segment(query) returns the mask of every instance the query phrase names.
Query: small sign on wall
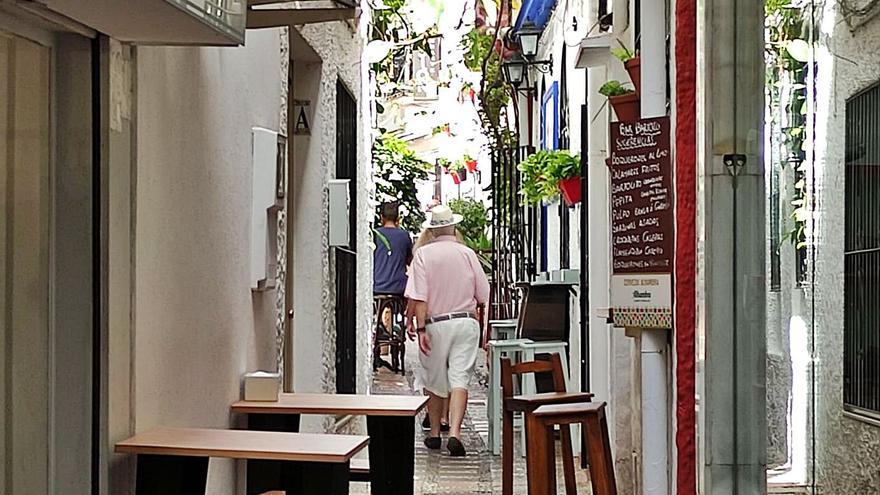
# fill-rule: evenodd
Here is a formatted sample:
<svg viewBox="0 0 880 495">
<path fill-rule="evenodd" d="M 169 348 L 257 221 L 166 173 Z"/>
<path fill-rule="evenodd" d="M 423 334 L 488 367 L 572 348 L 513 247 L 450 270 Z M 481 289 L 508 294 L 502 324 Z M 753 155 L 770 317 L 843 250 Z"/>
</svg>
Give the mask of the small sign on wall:
<svg viewBox="0 0 880 495">
<path fill-rule="evenodd" d="M 311 123 L 311 108 L 309 100 L 293 100 L 293 112 L 294 124 L 293 135 L 310 135 Z"/>
<path fill-rule="evenodd" d="M 672 194 L 669 118 L 665 116 L 631 122 L 615 122 L 611 124 L 611 156 L 608 160 L 611 177 L 612 257 L 612 317 L 615 326 L 647 328 L 672 328 L 672 287 L 671 278 L 674 249 L 674 224 Z"/>
</svg>

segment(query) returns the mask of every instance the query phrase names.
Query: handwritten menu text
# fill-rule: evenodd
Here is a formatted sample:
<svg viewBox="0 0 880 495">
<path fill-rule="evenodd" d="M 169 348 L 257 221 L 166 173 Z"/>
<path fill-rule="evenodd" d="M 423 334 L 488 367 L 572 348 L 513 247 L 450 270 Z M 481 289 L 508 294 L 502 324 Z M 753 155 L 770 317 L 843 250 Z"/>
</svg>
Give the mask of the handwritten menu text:
<svg viewBox="0 0 880 495">
<path fill-rule="evenodd" d="M 612 247 L 613 274 L 635 273 L 671 273 L 674 244 L 674 221 L 673 217 L 669 123 L 668 116 L 631 122 L 615 122 L 611 124 L 611 156 L 608 160 L 611 176 Z"/>
</svg>

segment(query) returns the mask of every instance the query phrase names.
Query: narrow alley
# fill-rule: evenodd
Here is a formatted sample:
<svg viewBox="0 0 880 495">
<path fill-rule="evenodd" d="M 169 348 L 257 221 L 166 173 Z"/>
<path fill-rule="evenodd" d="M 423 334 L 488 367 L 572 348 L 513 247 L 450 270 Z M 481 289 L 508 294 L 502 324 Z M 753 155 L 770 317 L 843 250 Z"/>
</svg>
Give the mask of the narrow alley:
<svg viewBox="0 0 880 495">
<path fill-rule="evenodd" d="M 464 424 L 462 440 L 469 453 L 465 458 L 450 457 L 444 448 L 438 451 L 429 451 L 422 442 L 423 433 L 417 428 L 416 441 L 416 470 L 415 493 L 423 495 L 468 495 L 501 493 L 501 457 L 492 455 L 488 448 L 488 426 L 486 400 L 488 373 L 484 354 L 480 352 L 474 377 L 469 390 L 469 402 Z M 406 354 L 406 376 L 401 375 L 382 368 L 375 374 L 373 381 L 373 394 L 417 394 L 413 387 L 415 374 L 419 372 L 418 347 L 414 342 L 408 342 Z M 518 495 L 527 493 L 525 470 L 525 458 L 518 453 L 515 457 L 514 474 L 514 493 Z M 588 470 L 577 469 L 578 494 L 591 494 Z M 369 486 L 364 483 L 352 483 L 352 493 L 369 494 Z M 558 481 L 558 493 L 565 492 L 560 473 Z M 562 472 L 560 462 L 561 456 L 557 454 L 557 474 Z M 421 426 L 422 415 L 417 420 Z"/>
</svg>

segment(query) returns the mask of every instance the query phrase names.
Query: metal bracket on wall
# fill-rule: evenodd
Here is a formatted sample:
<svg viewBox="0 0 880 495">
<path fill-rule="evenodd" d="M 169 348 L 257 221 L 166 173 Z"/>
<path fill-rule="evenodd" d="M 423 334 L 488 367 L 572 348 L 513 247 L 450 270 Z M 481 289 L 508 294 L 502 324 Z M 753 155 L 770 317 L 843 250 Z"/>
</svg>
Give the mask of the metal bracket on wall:
<svg viewBox="0 0 880 495">
<path fill-rule="evenodd" d="M 739 176 L 745 167 L 746 161 L 746 155 L 742 154 L 725 154 L 723 157 L 723 162 L 729 173 L 733 177 Z"/>
</svg>

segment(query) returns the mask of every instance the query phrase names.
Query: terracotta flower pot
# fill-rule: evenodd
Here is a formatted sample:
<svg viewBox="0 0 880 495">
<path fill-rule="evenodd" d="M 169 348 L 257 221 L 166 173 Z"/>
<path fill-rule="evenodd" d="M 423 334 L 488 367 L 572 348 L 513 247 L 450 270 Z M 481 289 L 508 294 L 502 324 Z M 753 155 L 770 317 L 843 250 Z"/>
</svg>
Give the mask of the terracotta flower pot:
<svg viewBox="0 0 880 495">
<path fill-rule="evenodd" d="M 633 83 L 635 90 L 637 94 L 641 94 L 640 60 L 640 56 L 637 56 L 624 63 L 624 66 L 628 73 L 631 81 Z"/>
<path fill-rule="evenodd" d="M 638 93 L 630 93 L 623 95 L 609 97 L 609 101 L 616 114 L 619 121 L 624 122 L 630 122 L 639 120 L 640 116 L 640 102 Z"/>
<path fill-rule="evenodd" d="M 566 203 L 570 206 L 580 203 L 582 199 L 582 179 L 580 176 L 576 176 L 563 180 L 559 182 L 559 188 Z"/>
<path fill-rule="evenodd" d="M 467 170 L 471 172 L 475 172 L 477 169 L 477 161 L 475 160 L 467 160 L 465 163 Z"/>
</svg>

